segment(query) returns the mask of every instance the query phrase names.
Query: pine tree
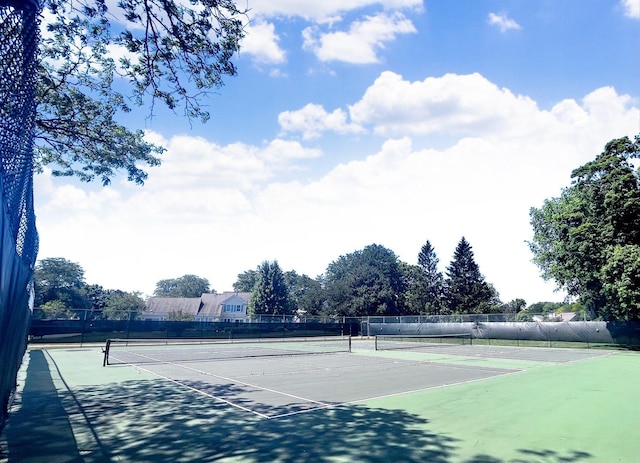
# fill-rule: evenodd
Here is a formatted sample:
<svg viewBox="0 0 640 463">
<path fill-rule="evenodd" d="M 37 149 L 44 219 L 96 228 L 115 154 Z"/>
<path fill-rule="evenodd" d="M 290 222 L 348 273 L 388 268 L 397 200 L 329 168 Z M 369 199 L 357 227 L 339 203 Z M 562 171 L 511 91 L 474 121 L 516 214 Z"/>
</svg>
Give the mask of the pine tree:
<svg viewBox="0 0 640 463">
<path fill-rule="evenodd" d="M 440 314 L 445 307 L 443 303 L 443 299 L 444 281 L 442 273 L 438 269 L 439 260 L 431 243 L 427 240 L 421 249 L 418 258 L 418 265 L 421 269 L 419 287 L 421 291 L 420 298 L 422 309 L 426 314 Z"/>
<path fill-rule="evenodd" d="M 480 272 L 479 267 L 475 261 L 473 251 L 469 244 L 463 236 L 455 249 L 453 260 L 447 268 L 447 278 L 445 282 L 445 299 L 449 310 L 453 313 L 482 313 L 488 310 L 496 296 L 495 292 L 489 284 L 485 282 L 484 276 Z"/>
<path fill-rule="evenodd" d="M 257 280 L 252 293 L 248 309 L 251 315 L 259 314 L 280 315 L 291 313 L 291 307 L 287 287 L 283 272 L 276 261 L 272 262 L 264 261 L 257 267 Z"/>
</svg>

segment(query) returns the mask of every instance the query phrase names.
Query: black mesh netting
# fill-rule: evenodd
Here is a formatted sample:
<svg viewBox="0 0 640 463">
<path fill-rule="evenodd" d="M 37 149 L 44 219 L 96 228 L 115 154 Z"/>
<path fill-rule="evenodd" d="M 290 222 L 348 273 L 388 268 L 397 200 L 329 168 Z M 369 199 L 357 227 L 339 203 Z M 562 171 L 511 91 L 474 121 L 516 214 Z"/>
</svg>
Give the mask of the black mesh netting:
<svg viewBox="0 0 640 463">
<path fill-rule="evenodd" d="M 33 136 L 35 116 L 35 92 L 38 37 L 38 15 L 39 5 L 37 0 L 0 0 L 0 116 L 0 190 L 2 201 L 0 220 L 0 430 L 4 424 L 11 395 L 15 387 L 17 374 L 25 349 L 32 305 L 32 290 L 31 279 L 37 252 L 38 242 L 33 209 Z"/>
</svg>

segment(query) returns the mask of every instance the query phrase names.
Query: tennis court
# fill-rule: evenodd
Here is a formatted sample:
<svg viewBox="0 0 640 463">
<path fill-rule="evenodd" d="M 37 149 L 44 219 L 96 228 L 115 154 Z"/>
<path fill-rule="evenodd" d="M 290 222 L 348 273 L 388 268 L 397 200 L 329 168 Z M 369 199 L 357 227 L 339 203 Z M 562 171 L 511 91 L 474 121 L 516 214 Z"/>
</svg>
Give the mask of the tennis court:
<svg viewBox="0 0 640 463">
<path fill-rule="evenodd" d="M 157 462 L 164 461 L 286 462 L 389 461 L 491 463 L 640 461 L 640 387 L 640 359 L 636 353 L 585 349 L 563 349 L 437 344 L 376 351 L 374 340 L 357 340 L 349 353 L 341 347 L 313 347 L 307 342 L 286 344 L 287 353 L 271 352 L 278 346 L 216 346 L 223 354 L 213 358 L 208 346 L 137 346 L 112 349 L 112 364 L 103 368 L 104 355 L 100 347 L 31 350 L 22 374 L 24 383 L 0 446 L 7 461 Z M 65 436 L 66 446 L 50 436 Z M 46 420 L 48 412 L 56 417 Z"/>
</svg>

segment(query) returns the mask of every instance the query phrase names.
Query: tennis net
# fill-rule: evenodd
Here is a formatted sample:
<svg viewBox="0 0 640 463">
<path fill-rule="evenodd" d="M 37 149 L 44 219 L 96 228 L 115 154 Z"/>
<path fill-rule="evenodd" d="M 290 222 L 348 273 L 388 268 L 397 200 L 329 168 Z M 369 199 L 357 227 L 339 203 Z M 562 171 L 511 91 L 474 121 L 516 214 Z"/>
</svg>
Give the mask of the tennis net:
<svg viewBox="0 0 640 463">
<path fill-rule="evenodd" d="M 423 335 L 375 335 L 375 350 L 415 349 L 452 345 L 472 345 L 472 339 L 471 333 L 461 333 L 457 334 Z"/>
<path fill-rule="evenodd" d="M 318 337 L 275 339 L 207 340 L 181 339 L 111 339 L 107 340 L 104 350 L 103 366 L 121 364 L 171 363 L 261 357 L 322 354 L 351 352 L 351 336 L 339 336 L 337 337 Z"/>
</svg>

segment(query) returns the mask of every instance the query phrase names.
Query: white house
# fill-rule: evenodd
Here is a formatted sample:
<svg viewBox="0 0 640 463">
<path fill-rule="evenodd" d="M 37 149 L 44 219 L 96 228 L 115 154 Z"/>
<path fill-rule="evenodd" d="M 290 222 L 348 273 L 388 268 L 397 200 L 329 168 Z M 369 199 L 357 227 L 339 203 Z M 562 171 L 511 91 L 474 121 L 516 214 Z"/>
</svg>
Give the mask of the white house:
<svg viewBox="0 0 640 463">
<path fill-rule="evenodd" d="M 203 294 L 201 298 L 203 306 L 195 318 L 196 321 L 212 321 L 241 323 L 248 322 L 247 309 L 250 293 L 224 292 L 220 294 Z"/>
</svg>

